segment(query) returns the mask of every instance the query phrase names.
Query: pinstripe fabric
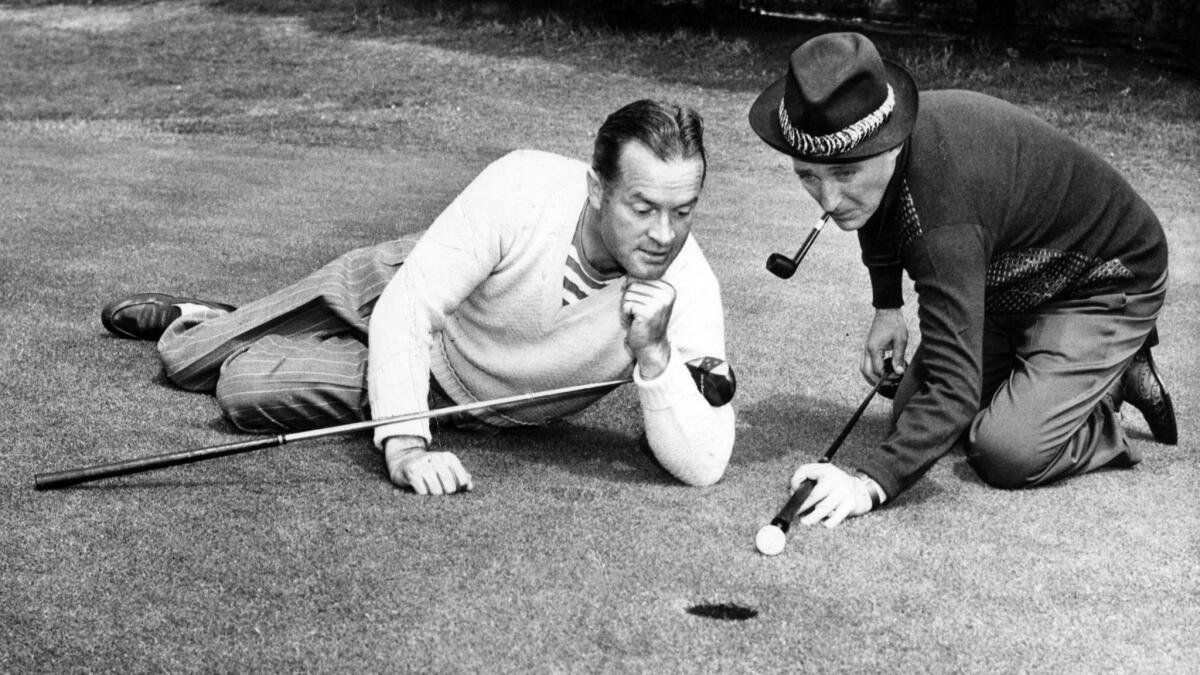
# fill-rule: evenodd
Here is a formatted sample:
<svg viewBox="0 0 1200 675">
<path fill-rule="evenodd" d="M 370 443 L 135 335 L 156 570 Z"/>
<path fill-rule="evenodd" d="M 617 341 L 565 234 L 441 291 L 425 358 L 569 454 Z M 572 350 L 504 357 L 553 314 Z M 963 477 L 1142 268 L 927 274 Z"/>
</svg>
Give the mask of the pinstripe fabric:
<svg viewBox="0 0 1200 675">
<path fill-rule="evenodd" d="M 175 321 L 158 341 L 159 354 L 169 380 L 188 391 L 215 392 L 226 417 L 245 431 L 297 430 L 366 419 L 366 346 L 368 321 L 377 299 L 403 261 L 413 242 L 403 239 L 351 251 L 293 285 L 225 314 L 211 310 Z"/>
<path fill-rule="evenodd" d="M 227 359 L 221 368 L 216 391 L 217 400 L 229 420 L 244 431 L 263 432 L 317 428 L 367 419 L 366 380 L 367 346 L 356 337 L 288 336 L 268 335 Z"/>
</svg>

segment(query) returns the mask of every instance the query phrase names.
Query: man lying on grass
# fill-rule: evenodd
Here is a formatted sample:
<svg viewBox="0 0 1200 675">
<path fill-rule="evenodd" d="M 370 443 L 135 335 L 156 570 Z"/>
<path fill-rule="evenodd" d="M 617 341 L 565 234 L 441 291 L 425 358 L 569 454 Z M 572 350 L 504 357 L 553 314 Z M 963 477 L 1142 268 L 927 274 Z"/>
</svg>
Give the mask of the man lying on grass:
<svg viewBox="0 0 1200 675">
<path fill-rule="evenodd" d="M 634 377 L 648 444 L 656 460 L 679 481 L 694 485 L 714 484 L 724 474 L 735 438 L 730 388 L 698 390 L 694 364 L 725 360 L 723 313 L 717 281 L 690 230 L 707 169 L 701 119 L 694 110 L 668 103 L 641 99 L 612 113 L 597 133 L 591 167 L 576 160 L 532 150 L 515 151 L 493 162 L 461 192 L 422 235 L 351 251 L 296 284 L 242 307 L 148 292 L 112 302 L 101 311 L 106 329 L 122 337 L 156 340 L 167 377 L 182 389 L 214 393 L 225 415 L 237 428 L 250 432 L 287 432 L 397 415 L 560 387 Z M 423 420 L 378 427 L 374 433 L 392 481 L 422 494 L 448 494 L 473 488 L 472 477 L 452 452 L 431 450 L 430 422 Z M 481 431 L 542 423 L 580 411 L 608 392 L 592 391 L 579 395 L 451 416 L 450 425 Z"/>
<path fill-rule="evenodd" d="M 1160 222 L 1128 183 L 1097 155 L 1017 106 L 970 91 L 927 91 L 920 94 L 906 69 L 881 59 L 874 45 L 862 35 L 846 33 L 817 36 L 792 52 L 788 72 L 760 94 L 748 114 L 751 127 L 771 147 L 789 156 L 803 187 L 842 230 L 857 232 L 872 286 L 875 314 L 861 357 L 861 371 L 872 383 L 880 378 L 888 355 L 903 376 L 894 398 L 892 433 L 851 475 L 831 464 L 805 464 L 794 473 L 793 488 L 806 479 L 818 481 L 800 512 L 813 508 L 800 522 L 834 525 L 899 495 L 960 441 L 972 468 L 990 485 L 1009 489 L 1036 486 L 1108 466 L 1131 466 L 1141 459 L 1122 431 L 1119 407 L 1124 400 L 1141 410 L 1156 440 L 1173 445 L 1177 436 L 1173 409 L 1149 354 L 1167 285 L 1167 246 Z M 902 313 L 902 271 L 912 279 L 917 296 L 921 343 L 906 367 L 907 330 Z"/>
</svg>

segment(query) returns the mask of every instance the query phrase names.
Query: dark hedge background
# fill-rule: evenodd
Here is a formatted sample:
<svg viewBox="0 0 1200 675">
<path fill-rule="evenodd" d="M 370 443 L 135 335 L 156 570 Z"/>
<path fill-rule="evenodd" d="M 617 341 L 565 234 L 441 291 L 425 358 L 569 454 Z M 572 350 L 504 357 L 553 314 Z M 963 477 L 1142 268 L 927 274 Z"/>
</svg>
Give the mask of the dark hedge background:
<svg viewBox="0 0 1200 675">
<path fill-rule="evenodd" d="M 371 5 L 384 12 L 423 5 L 460 13 L 484 15 L 518 12 L 550 12 L 563 17 L 580 18 L 626 27 L 637 24 L 649 28 L 667 28 L 671 26 L 706 27 L 722 33 L 761 27 L 761 14 L 786 16 L 872 30 L 932 35 L 979 49 L 1019 49 L 1026 53 L 1071 54 L 1142 61 L 1200 74 L 1200 0 L 610 0 L 585 2 L 571 0 L 362 0 L 364 6 Z"/>
</svg>

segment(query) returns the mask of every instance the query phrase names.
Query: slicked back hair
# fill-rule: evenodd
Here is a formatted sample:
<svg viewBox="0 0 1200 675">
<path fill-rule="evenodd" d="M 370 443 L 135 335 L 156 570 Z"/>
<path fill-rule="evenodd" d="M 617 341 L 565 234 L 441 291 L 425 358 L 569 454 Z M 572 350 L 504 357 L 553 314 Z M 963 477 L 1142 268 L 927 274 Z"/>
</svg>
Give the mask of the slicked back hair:
<svg viewBox="0 0 1200 675">
<path fill-rule="evenodd" d="M 632 141 L 640 142 L 662 161 L 691 159 L 698 156 L 702 162 L 702 184 L 707 168 L 706 152 L 703 143 L 703 122 L 698 112 L 689 107 L 666 101 L 643 99 L 628 104 L 609 115 L 597 133 L 593 154 L 593 169 L 604 184 L 611 185 L 620 179 L 620 155 L 625 145 Z"/>
</svg>

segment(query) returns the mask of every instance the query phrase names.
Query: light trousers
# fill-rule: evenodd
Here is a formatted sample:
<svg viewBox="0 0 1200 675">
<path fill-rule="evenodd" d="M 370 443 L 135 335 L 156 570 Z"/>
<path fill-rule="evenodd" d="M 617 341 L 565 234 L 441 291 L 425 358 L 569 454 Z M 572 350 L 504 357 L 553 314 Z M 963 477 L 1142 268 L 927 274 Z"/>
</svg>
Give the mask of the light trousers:
<svg viewBox="0 0 1200 675">
<path fill-rule="evenodd" d="M 412 247 L 409 240 L 398 240 L 351 251 L 289 287 L 227 313 L 208 310 L 175 320 L 160 339 L 158 349 L 167 378 L 182 389 L 214 393 L 225 416 L 238 428 L 252 432 L 296 431 L 359 421 L 369 418 L 366 377 L 368 321 L 378 298 Z"/>
</svg>

